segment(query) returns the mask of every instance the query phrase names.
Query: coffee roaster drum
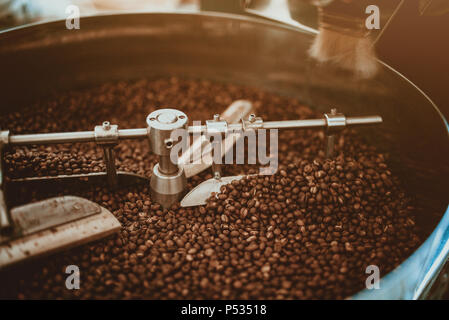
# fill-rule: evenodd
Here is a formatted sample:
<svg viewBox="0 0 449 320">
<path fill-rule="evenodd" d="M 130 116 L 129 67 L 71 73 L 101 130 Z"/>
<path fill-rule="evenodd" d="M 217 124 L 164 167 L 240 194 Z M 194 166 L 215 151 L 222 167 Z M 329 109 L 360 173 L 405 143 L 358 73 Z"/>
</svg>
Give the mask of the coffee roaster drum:
<svg viewBox="0 0 449 320">
<path fill-rule="evenodd" d="M 81 19 L 80 29 L 67 30 L 63 20 L 23 27 L 0 33 L 0 113 L 16 110 L 51 93 L 96 85 L 109 81 L 174 75 L 222 81 L 258 87 L 298 98 L 316 109 L 326 111 L 331 105 L 344 113 L 361 115 L 380 114 L 385 121 L 381 129 L 364 128 L 364 135 L 381 150 L 391 154 L 390 165 L 414 200 L 418 222 L 426 240 L 414 253 L 395 270 L 383 276 L 378 290 L 363 290 L 352 298 L 410 299 L 436 296 L 441 292 L 447 272 L 443 268 L 449 253 L 448 169 L 449 161 L 448 125 L 437 108 L 427 96 L 409 81 L 387 65 L 382 64 L 380 74 L 373 80 L 360 80 L 347 73 L 325 66 L 316 65 L 307 55 L 307 50 L 314 36 L 314 32 L 250 18 L 230 15 L 157 13 L 153 14 L 127 14 L 86 17 Z"/>
</svg>

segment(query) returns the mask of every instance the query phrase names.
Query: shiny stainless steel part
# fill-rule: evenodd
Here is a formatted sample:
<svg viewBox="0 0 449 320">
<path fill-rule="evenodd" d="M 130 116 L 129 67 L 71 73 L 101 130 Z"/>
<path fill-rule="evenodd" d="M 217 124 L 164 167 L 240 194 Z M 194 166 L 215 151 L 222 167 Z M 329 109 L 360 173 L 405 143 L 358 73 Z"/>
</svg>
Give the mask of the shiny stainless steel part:
<svg viewBox="0 0 449 320">
<path fill-rule="evenodd" d="M 108 121 L 104 121 L 101 126 L 96 126 L 94 130 L 95 139 L 98 145 L 103 147 L 104 162 L 105 162 L 108 181 L 109 186 L 113 188 L 118 187 L 118 181 L 116 169 L 115 164 L 115 157 L 113 148 L 118 142 L 118 125 L 111 125 Z"/>
<path fill-rule="evenodd" d="M 210 157 L 213 151 L 211 145 L 206 136 L 199 133 L 196 137 L 194 133 L 192 142 L 178 159 L 178 164 L 183 167 L 187 178 L 198 174 L 210 167 L 210 163 L 202 161 L 203 158 Z M 253 111 L 253 106 L 251 102 L 247 100 L 236 100 L 221 114 L 214 115 L 214 118 L 225 120 L 229 123 L 237 123 L 243 118 L 247 118 Z M 227 136 L 223 144 L 221 146 L 221 154 L 224 155 L 231 149 L 236 142 L 237 138 L 236 136 L 231 137 Z M 212 163 L 213 168 L 213 172 L 218 171 L 220 175 L 220 170 L 215 163 Z"/>
<path fill-rule="evenodd" d="M 180 203 L 182 207 L 189 207 L 201 205 L 206 205 L 206 200 L 210 197 L 212 193 L 219 193 L 221 186 L 228 184 L 235 180 L 240 180 L 246 176 L 240 175 L 236 176 L 215 177 L 202 182 L 186 194 Z"/>
<path fill-rule="evenodd" d="M 317 128 L 330 129 L 334 130 L 338 127 L 343 128 L 345 127 L 373 125 L 382 123 L 383 121 L 382 117 L 378 115 L 351 117 L 346 118 L 343 114 L 338 114 L 341 119 L 338 124 L 328 120 L 331 114 L 325 114 L 325 117 L 318 119 L 290 120 L 270 121 L 265 121 L 261 118 L 254 115 L 251 116 L 247 119 L 242 119 L 242 123 L 229 124 L 222 120 L 213 122 L 209 122 L 202 126 L 189 126 L 188 129 L 189 133 L 198 132 L 205 133 L 208 131 L 214 132 L 215 131 L 228 132 L 264 129 L 310 129 Z"/>
<path fill-rule="evenodd" d="M 14 232 L 10 234 L 0 234 L 0 270 L 20 262 L 66 249 L 105 237 L 118 231 L 121 227 L 120 223 L 113 214 L 96 203 L 79 197 L 71 196 L 62 196 L 16 207 L 11 210 L 11 220 L 14 227 Z"/>
<path fill-rule="evenodd" d="M 10 135 L 4 131 L 0 132 L 7 135 L 7 144 L 15 146 L 26 145 L 51 144 L 93 142 L 97 141 L 94 131 L 67 132 L 55 133 L 40 133 L 30 134 Z M 319 119 L 290 120 L 272 121 L 262 121 L 254 122 L 249 119 L 244 119 L 242 123 L 226 124 L 222 122 L 222 130 L 237 131 L 252 129 L 297 129 L 328 128 L 328 119 L 324 117 Z M 345 118 L 345 125 L 350 126 L 363 126 L 373 124 L 380 124 L 383 120 L 381 116 L 375 115 L 370 116 L 362 116 Z M 117 140 L 134 139 L 142 139 L 148 137 L 148 129 L 144 128 L 136 129 L 123 129 L 117 130 Z M 186 126 L 186 130 L 190 135 L 194 132 L 201 133 L 207 133 L 208 124 L 200 126 Z M 150 138 L 150 143 L 159 148 L 165 144 L 156 141 L 159 139 Z M 216 131 L 218 126 L 210 121 L 209 130 Z M 170 138 L 160 135 L 159 138 L 165 137 L 163 141 Z"/>
<path fill-rule="evenodd" d="M 150 182 L 150 190 L 151 198 L 158 203 L 162 205 L 163 208 L 170 208 L 171 205 L 176 202 L 179 201 L 186 191 L 187 181 L 184 170 L 181 166 L 175 173 L 171 174 L 163 174 L 160 166 L 160 162 L 154 166 L 153 171 Z"/>
<path fill-rule="evenodd" d="M 101 212 L 101 208 L 98 204 L 82 198 L 73 196 L 62 196 L 48 199 L 34 203 L 24 205 L 11 209 L 11 219 L 16 230 L 13 238 L 20 237 L 28 235 L 63 224 L 90 216 Z M 0 234 L 0 243 L 11 239 L 11 237 L 5 237 Z"/>
<path fill-rule="evenodd" d="M 71 186 L 84 184 L 97 185 L 107 182 L 109 177 L 107 172 L 93 172 L 95 173 L 51 176 L 16 178 L 8 181 L 8 187 L 16 188 L 24 184 L 31 187 L 46 186 L 56 185 L 63 183 Z M 141 175 L 128 172 L 116 171 L 117 186 L 129 186 L 139 184 L 148 183 L 149 179 Z"/>
<path fill-rule="evenodd" d="M 326 153 L 326 157 L 329 158 L 333 156 L 334 151 L 335 137 L 335 133 L 343 129 L 346 125 L 346 119 L 344 115 L 340 113 L 337 113 L 337 109 L 333 108 L 330 113 L 326 113 L 325 116 L 327 122 Z"/>
<path fill-rule="evenodd" d="M 159 156 L 159 163 L 154 166 L 150 182 L 150 190 L 152 199 L 159 203 L 165 208 L 167 208 L 180 199 L 185 192 L 187 181 L 184 169 L 173 162 L 170 157 L 171 149 L 179 142 L 173 140 L 172 134 L 177 130 L 182 130 L 187 131 L 188 116 L 181 111 L 173 109 L 159 109 L 149 114 L 146 120 L 148 127 L 148 135 L 150 142 L 151 150 Z"/>
<path fill-rule="evenodd" d="M 296 98 L 318 110 L 325 111 L 332 105 L 344 114 L 380 114 L 383 119 L 382 130 L 367 128 L 356 129 L 372 144 L 389 154 L 388 162 L 392 171 L 400 178 L 407 193 L 414 196 L 418 224 L 426 241 L 394 271 L 382 277 L 379 290 L 363 290 L 353 298 L 398 298 L 409 299 L 421 297 L 437 277 L 449 253 L 449 218 L 447 193 L 449 189 L 448 166 L 449 151 L 447 122 L 429 98 L 408 80 L 384 63 L 376 79 L 360 81 L 351 75 L 328 66 L 318 65 L 309 59 L 307 51 L 316 32 L 239 16 L 214 14 L 125 14 L 82 18 L 80 30 L 66 30 L 64 20 L 14 29 L 0 34 L 0 103 L 2 112 L 14 111 L 54 91 L 61 91 L 100 84 L 108 81 L 172 75 L 222 81 L 258 87 Z"/>
</svg>

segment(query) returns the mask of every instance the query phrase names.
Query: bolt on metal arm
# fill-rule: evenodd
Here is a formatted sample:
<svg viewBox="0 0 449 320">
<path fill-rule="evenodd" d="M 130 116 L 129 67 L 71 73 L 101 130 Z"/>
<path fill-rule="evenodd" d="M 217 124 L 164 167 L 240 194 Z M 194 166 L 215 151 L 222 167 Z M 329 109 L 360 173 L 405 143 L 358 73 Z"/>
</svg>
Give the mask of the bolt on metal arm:
<svg viewBox="0 0 449 320">
<path fill-rule="evenodd" d="M 113 148 L 118 144 L 118 125 L 111 125 L 107 120 L 100 126 L 96 126 L 94 130 L 95 138 L 97 144 L 103 147 L 104 160 L 106 168 L 107 176 L 108 183 L 110 187 L 115 188 L 118 186 L 118 181 L 117 172 L 115 164 L 115 156 Z"/>
</svg>

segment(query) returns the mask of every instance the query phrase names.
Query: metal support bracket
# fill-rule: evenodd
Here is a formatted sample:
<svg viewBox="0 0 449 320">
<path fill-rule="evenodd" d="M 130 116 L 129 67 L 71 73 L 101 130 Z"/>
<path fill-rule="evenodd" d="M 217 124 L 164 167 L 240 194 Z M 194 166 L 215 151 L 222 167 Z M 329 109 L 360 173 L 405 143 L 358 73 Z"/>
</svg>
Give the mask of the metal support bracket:
<svg viewBox="0 0 449 320">
<path fill-rule="evenodd" d="M 342 114 L 337 112 L 337 109 L 333 108 L 330 113 L 326 113 L 324 114 L 326 121 L 327 125 L 326 132 L 327 136 L 326 145 L 326 151 L 325 149 L 326 158 L 330 158 L 334 156 L 335 142 L 335 134 L 340 131 L 346 127 L 346 117 Z"/>
<path fill-rule="evenodd" d="M 118 125 L 111 125 L 107 120 L 100 126 L 96 126 L 94 130 L 96 144 L 103 147 L 104 161 L 105 161 L 107 176 L 108 185 L 113 188 L 117 187 L 118 183 L 117 172 L 115 164 L 115 159 L 114 148 L 118 143 L 119 138 Z"/>
</svg>

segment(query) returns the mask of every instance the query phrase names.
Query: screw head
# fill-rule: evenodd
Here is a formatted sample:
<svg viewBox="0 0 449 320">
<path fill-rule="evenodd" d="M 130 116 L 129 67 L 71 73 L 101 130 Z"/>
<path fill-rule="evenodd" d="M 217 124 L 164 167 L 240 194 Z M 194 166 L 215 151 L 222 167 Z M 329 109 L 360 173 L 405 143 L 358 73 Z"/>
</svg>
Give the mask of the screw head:
<svg viewBox="0 0 449 320">
<path fill-rule="evenodd" d="M 253 122 L 257 119 L 256 118 L 255 114 L 250 114 L 248 119 L 250 123 L 251 122 Z"/>
<path fill-rule="evenodd" d="M 109 121 L 104 121 L 102 125 L 103 129 L 106 130 L 110 130 L 111 126 Z"/>
<path fill-rule="evenodd" d="M 171 149 L 173 147 L 174 143 L 174 141 L 173 140 L 169 138 L 170 139 L 165 139 L 164 142 L 167 149 Z"/>
</svg>

